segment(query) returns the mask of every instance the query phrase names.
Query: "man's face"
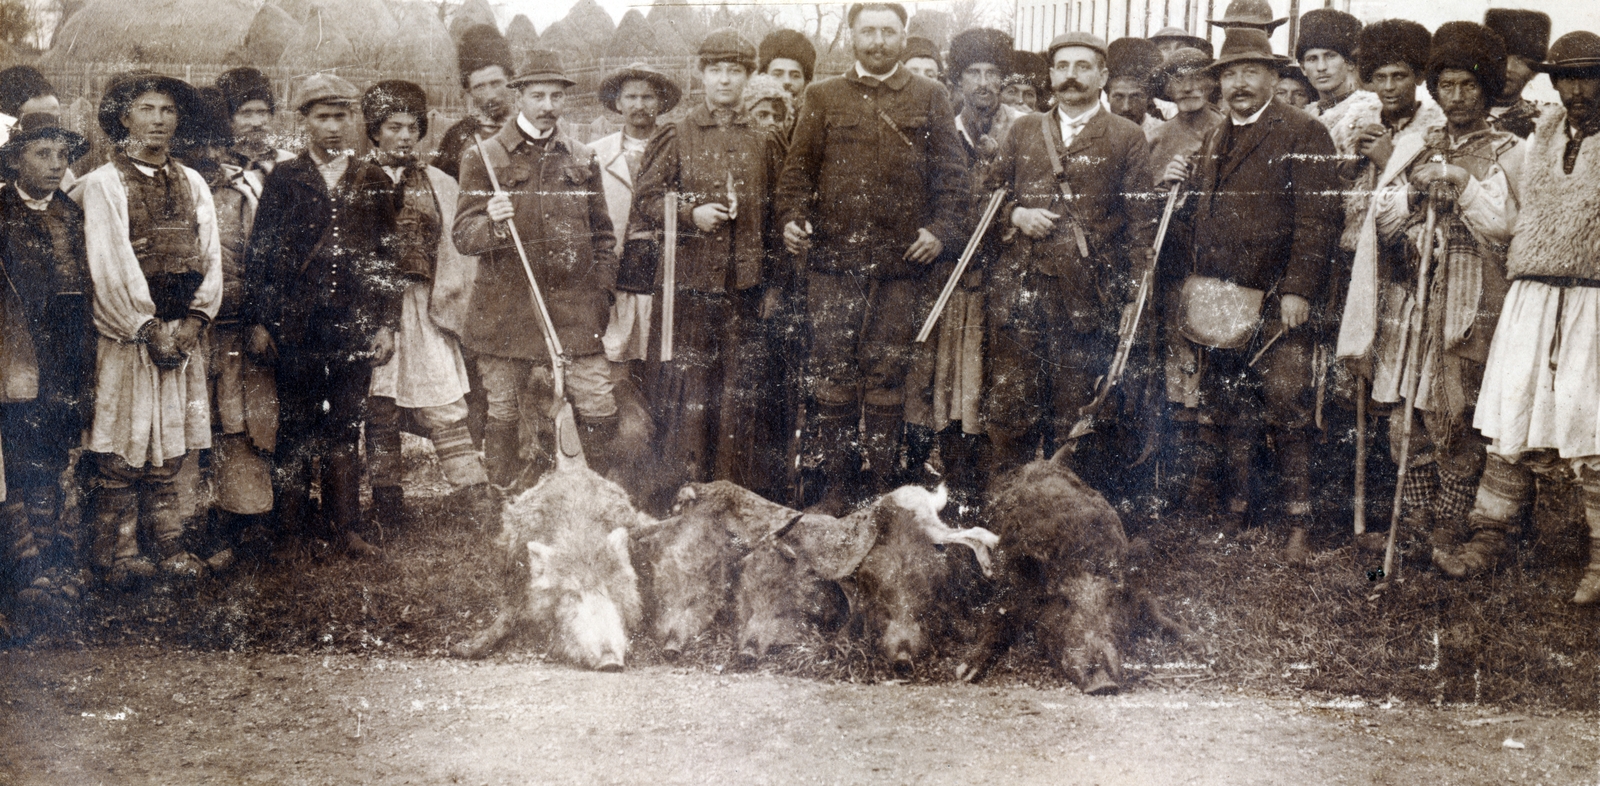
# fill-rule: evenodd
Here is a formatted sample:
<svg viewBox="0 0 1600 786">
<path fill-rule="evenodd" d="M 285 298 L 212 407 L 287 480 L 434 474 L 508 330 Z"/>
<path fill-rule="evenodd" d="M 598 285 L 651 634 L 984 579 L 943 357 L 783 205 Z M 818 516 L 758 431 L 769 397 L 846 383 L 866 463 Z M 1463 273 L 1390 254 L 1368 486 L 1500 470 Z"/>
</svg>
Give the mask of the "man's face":
<svg viewBox="0 0 1600 786">
<path fill-rule="evenodd" d="M 1600 75 L 1584 77 L 1555 77 L 1552 81 L 1567 112 L 1569 122 L 1580 128 L 1593 130 L 1600 121 Z"/>
<path fill-rule="evenodd" d="M 1097 100 L 1106 79 L 1102 56 L 1096 50 L 1080 46 L 1068 46 L 1055 50 L 1050 72 L 1053 90 L 1061 104 L 1072 106 L 1082 106 Z"/>
<path fill-rule="evenodd" d="M 993 112 L 1000 104 L 1000 93 L 1005 74 L 1002 68 L 992 63 L 981 62 L 968 65 L 959 76 L 958 88 L 963 104 L 981 112 Z"/>
<path fill-rule="evenodd" d="M 707 101 L 712 105 L 721 108 L 733 108 L 739 105 L 743 89 L 749 78 L 749 72 L 744 65 L 730 62 L 717 62 L 706 65 L 701 74 L 705 88 Z"/>
<path fill-rule="evenodd" d="M 381 152 L 402 157 L 410 157 L 420 137 L 418 118 L 409 113 L 393 113 L 380 124 L 375 142 Z"/>
<path fill-rule="evenodd" d="M 1150 97 L 1142 80 L 1129 77 L 1117 77 L 1109 81 L 1106 88 L 1109 104 L 1112 112 L 1137 124 L 1144 123 L 1150 101 Z"/>
<path fill-rule="evenodd" d="M 351 130 L 353 122 L 353 115 L 348 105 L 322 102 L 310 106 L 304 114 L 312 147 L 329 155 L 337 155 L 350 148 Z"/>
<path fill-rule="evenodd" d="M 1186 114 L 1201 111 L 1210 102 L 1210 98 L 1217 86 L 1216 80 L 1204 72 L 1183 74 L 1170 78 L 1166 85 L 1167 98 L 1173 102 L 1181 112 Z"/>
<path fill-rule="evenodd" d="M 913 57 L 906 60 L 903 64 L 905 68 L 913 74 L 937 81 L 939 77 L 939 68 L 936 60 L 926 57 Z"/>
<path fill-rule="evenodd" d="M 60 114 L 60 100 L 53 94 L 44 94 L 30 98 L 19 107 L 19 116 L 35 113 Z"/>
<path fill-rule="evenodd" d="M 259 147 L 265 145 L 268 134 L 268 126 L 272 117 L 272 112 L 265 101 L 257 99 L 244 102 L 232 116 L 232 133 L 235 144 L 246 147 Z"/>
<path fill-rule="evenodd" d="M 1037 111 L 1038 103 L 1037 91 L 1032 85 L 1024 82 L 1019 82 L 1004 86 L 1000 94 L 1001 103 L 1019 108 L 1027 112 Z"/>
<path fill-rule="evenodd" d="M 509 76 L 500 65 L 491 65 L 472 72 L 468 77 L 468 91 L 475 105 L 490 119 L 496 122 L 502 122 L 510 113 L 512 108 L 517 102 L 517 92 L 508 87 Z"/>
<path fill-rule="evenodd" d="M 1461 127 L 1470 126 L 1485 116 L 1487 111 L 1487 97 L 1477 79 L 1471 72 L 1460 69 L 1445 69 L 1439 74 L 1436 89 L 1438 103 L 1450 124 Z"/>
<path fill-rule="evenodd" d="M 1370 85 L 1381 101 L 1384 111 L 1393 114 L 1407 115 L 1417 103 L 1416 94 L 1418 82 L 1417 73 L 1406 63 L 1391 63 L 1374 70 Z"/>
<path fill-rule="evenodd" d="M 518 94 L 517 105 L 522 117 L 542 133 L 555 129 L 564 107 L 566 84 L 557 82 L 532 82 L 522 85 Z"/>
<path fill-rule="evenodd" d="M 851 29 L 854 54 L 867 72 L 875 74 L 888 74 L 893 68 L 903 51 L 905 36 L 904 27 L 898 15 L 888 10 L 866 10 L 859 13 Z"/>
<path fill-rule="evenodd" d="M 122 115 L 121 120 L 129 135 L 129 141 L 138 146 L 150 149 L 165 149 L 169 146 L 178 122 L 179 114 L 174 100 L 168 94 L 151 91 L 136 97 Z"/>
<path fill-rule="evenodd" d="M 1276 87 L 1275 95 L 1279 100 L 1296 108 L 1304 109 L 1310 102 L 1310 97 L 1303 82 L 1293 78 L 1285 77 L 1279 80 Z"/>
<path fill-rule="evenodd" d="M 619 111 L 628 127 L 645 128 L 653 127 L 660 112 L 661 100 L 659 93 L 650 82 L 640 79 L 625 80 L 619 91 L 616 102 Z"/>
<path fill-rule="evenodd" d="M 29 142 L 12 162 L 17 171 L 18 184 L 32 197 L 39 198 L 57 189 L 68 166 L 67 153 L 68 146 L 64 140 L 46 138 Z"/>
<path fill-rule="evenodd" d="M 1240 117 L 1248 117 L 1262 108 L 1272 96 L 1278 80 L 1275 69 L 1261 62 L 1245 61 L 1227 65 L 1221 69 L 1219 80 L 1223 100 L 1233 114 Z"/>
<path fill-rule="evenodd" d="M 784 105 L 776 99 L 769 98 L 758 102 L 751 110 L 751 116 L 758 128 L 765 130 L 781 130 L 787 120 L 786 111 Z"/>
<path fill-rule="evenodd" d="M 778 80 L 785 90 L 793 96 L 797 97 L 804 91 L 806 84 L 805 72 L 801 64 L 796 60 L 785 58 L 775 58 L 768 65 L 766 74 Z"/>
<path fill-rule="evenodd" d="M 1501 97 L 1513 101 L 1519 98 L 1528 82 L 1532 80 L 1536 74 L 1531 67 L 1532 61 L 1520 55 L 1511 54 L 1507 56 L 1505 86 Z"/>
<path fill-rule="evenodd" d="M 1315 89 L 1323 96 L 1331 96 L 1347 83 L 1352 67 L 1349 61 L 1336 51 L 1325 49 L 1308 49 L 1301 61 L 1301 66 Z"/>
</svg>

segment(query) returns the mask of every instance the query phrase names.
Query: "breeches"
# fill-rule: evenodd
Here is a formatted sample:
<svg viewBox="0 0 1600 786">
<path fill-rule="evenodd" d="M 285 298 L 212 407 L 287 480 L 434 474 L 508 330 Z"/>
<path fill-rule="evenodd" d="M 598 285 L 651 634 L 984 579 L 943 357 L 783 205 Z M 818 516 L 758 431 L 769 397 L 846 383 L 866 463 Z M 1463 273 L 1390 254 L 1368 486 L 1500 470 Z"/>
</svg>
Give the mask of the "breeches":
<svg viewBox="0 0 1600 786">
<path fill-rule="evenodd" d="M 545 364 L 528 360 L 480 354 L 478 364 L 487 403 L 488 419 L 504 422 L 517 422 L 520 416 L 519 398 L 526 389 L 547 386 L 548 382 L 538 378 Z M 609 362 L 602 352 L 573 358 L 565 366 L 565 389 L 578 414 L 586 418 L 601 418 L 614 416 L 617 411 Z"/>
<path fill-rule="evenodd" d="M 912 357 L 911 344 L 931 302 L 923 279 L 875 279 L 851 273 L 838 274 L 813 271 L 806 273 L 807 307 L 813 333 L 810 365 L 816 399 L 823 404 L 841 405 L 859 402 L 878 407 L 902 407 L 905 400 L 905 381 Z"/>
</svg>

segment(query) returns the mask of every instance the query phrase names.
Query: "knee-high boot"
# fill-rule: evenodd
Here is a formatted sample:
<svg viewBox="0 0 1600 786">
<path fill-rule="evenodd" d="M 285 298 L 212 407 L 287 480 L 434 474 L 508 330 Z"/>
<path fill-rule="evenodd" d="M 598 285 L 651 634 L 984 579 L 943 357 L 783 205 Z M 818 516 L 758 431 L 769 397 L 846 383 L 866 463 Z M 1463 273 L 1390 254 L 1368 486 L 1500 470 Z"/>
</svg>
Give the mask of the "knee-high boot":
<svg viewBox="0 0 1600 786">
<path fill-rule="evenodd" d="M 1580 469 L 1580 480 L 1586 521 L 1590 532 L 1590 554 L 1589 563 L 1572 600 L 1574 604 L 1589 605 L 1600 601 L 1600 471 L 1590 468 Z"/>
<path fill-rule="evenodd" d="M 484 462 L 489 480 L 494 485 L 504 487 L 515 481 L 522 471 L 522 461 L 520 457 L 520 437 L 518 420 L 505 421 L 491 418 L 485 423 L 483 440 L 484 448 Z"/>
<path fill-rule="evenodd" d="M 94 534 L 91 557 L 95 567 L 106 574 L 111 584 L 123 588 L 137 580 L 153 577 L 156 572 L 155 564 L 140 553 L 138 542 L 139 493 L 133 485 L 113 484 L 101 480 L 93 492 L 92 515 Z"/>
<path fill-rule="evenodd" d="M 898 406 L 881 406 L 867 405 L 864 410 L 862 441 L 862 451 L 866 472 L 862 489 L 868 497 L 887 493 L 901 483 L 900 450 L 904 428 L 903 409 Z"/>
<path fill-rule="evenodd" d="M 853 493 L 859 468 L 858 446 L 860 407 L 857 403 L 829 404 L 818 402 L 816 422 L 817 440 L 823 455 L 821 468 L 826 478 L 826 487 L 822 499 L 809 510 L 842 517 L 854 504 Z"/>
</svg>

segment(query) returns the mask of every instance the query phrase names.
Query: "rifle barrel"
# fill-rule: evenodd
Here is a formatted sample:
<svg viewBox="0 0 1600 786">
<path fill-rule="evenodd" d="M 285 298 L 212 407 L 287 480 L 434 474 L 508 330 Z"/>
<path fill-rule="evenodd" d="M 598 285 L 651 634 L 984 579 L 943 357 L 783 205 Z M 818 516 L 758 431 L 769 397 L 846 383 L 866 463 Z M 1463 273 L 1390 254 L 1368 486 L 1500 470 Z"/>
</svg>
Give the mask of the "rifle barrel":
<svg viewBox="0 0 1600 786">
<path fill-rule="evenodd" d="M 926 342 L 975 253 L 980 246 L 982 238 L 991 224 L 1003 201 L 1006 191 L 1002 187 L 993 193 L 976 229 L 970 238 L 950 278 L 941 292 L 934 306 L 915 339 L 916 343 Z"/>
</svg>

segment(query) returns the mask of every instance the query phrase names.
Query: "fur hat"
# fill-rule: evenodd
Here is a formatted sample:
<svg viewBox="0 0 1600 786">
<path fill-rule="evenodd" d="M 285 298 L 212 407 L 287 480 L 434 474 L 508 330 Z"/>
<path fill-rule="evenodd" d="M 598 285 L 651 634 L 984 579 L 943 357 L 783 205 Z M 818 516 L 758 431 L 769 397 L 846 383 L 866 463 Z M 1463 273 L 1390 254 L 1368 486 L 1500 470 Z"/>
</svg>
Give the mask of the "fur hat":
<svg viewBox="0 0 1600 786">
<path fill-rule="evenodd" d="M 1034 87 L 1041 100 L 1051 93 L 1050 70 L 1049 64 L 1044 55 L 1028 51 L 1018 50 L 1012 52 L 1010 71 L 1011 75 L 1006 79 L 1006 84 L 1027 84 Z"/>
<path fill-rule="evenodd" d="M 779 29 L 767 34 L 759 44 L 759 70 L 764 73 L 774 59 L 790 59 L 800 64 L 808 83 L 812 80 L 817 55 L 815 47 L 806 36 L 796 31 L 787 29 Z"/>
<path fill-rule="evenodd" d="M 55 89 L 42 73 L 32 66 L 18 65 L 0 71 L 0 112 L 15 117 L 19 116 L 21 106 L 31 99 L 43 95 L 55 94 Z"/>
<path fill-rule="evenodd" d="M 183 80 L 147 71 L 132 71 L 113 76 L 98 107 L 98 123 L 112 143 L 120 143 L 127 138 L 128 132 L 120 120 L 134 99 L 148 92 L 158 92 L 169 96 L 177 107 L 179 117 L 174 139 L 182 138 L 187 134 L 189 125 L 194 122 L 198 98 L 195 88 Z"/>
<path fill-rule="evenodd" d="M 759 73 L 747 81 L 741 96 L 741 105 L 742 113 L 748 116 L 761 101 L 774 100 L 779 102 L 785 110 L 785 123 L 791 123 L 795 120 L 794 99 L 776 78 Z"/>
<path fill-rule="evenodd" d="M 1108 72 L 1108 81 L 1120 77 L 1130 77 L 1149 85 L 1155 82 L 1164 59 L 1154 40 L 1134 37 L 1125 37 L 1111 42 L 1106 49 Z"/>
<path fill-rule="evenodd" d="M 61 126 L 57 115 L 41 112 L 34 112 L 23 116 L 13 128 L 10 137 L 0 149 L 0 177 L 8 181 L 16 181 L 17 171 L 11 164 L 13 157 L 21 153 L 29 143 L 41 139 L 59 139 L 67 143 L 67 159 L 69 164 L 80 158 L 88 152 L 89 146 L 84 137 Z"/>
<path fill-rule="evenodd" d="M 470 74 L 491 66 L 500 66 L 509 79 L 514 72 L 513 59 L 509 44 L 493 25 L 480 24 L 468 28 L 462 32 L 457 47 L 457 60 L 459 76 L 463 87 L 467 87 Z"/>
<path fill-rule="evenodd" d="M 1440 73 L 1447 69 L 1458 69 L 1471 72 L 1476 76 L 1488 100 L 1498 97 L 1504 90 L 1507 56 L 1505 46 L 1499 35 L 1486 27 L 1472 22 L 1459 21 L 1442 24 L 1433 35 L 1426 72 L 1427 88 L 1437 101 L 1437 84 Z"/>
<path fill-rule="evenodd" d="M 702 42 L 697 52 L 699 67 L 718 62 L 731 62 L 743 65 L 750 71 L 754 72 L 757 60 L 755 47 L 733 28 L 721 28 L 710 32 Z"/>
<path fill-rule="evenodd" d="M 1419 77 L 1425 71 L 1428 61 L 1432 36 L 1426 28 L 1411 20 L 1391 19 L 1374 23 L 1364 28 L 1358 37 L 1357 58 L 1361 81 L 1368 82 L 1378 68 L 1397 63 L 1407 64 Z"/>
<path fill-rule="evenodd" d="M 976 63 L 989 63 L 995 65 L 1005 74 L 1010 74 L 1012 67 L 1012 55 L 1014 44 L 1012 36 L 994 28 L 976 28 L 963 31 L 950 40 L 949 73 L 951 83 L 958 82 L 967 68 Z"/>
<path fill-rule="evenodd" d="M 220 90 L 227 103 L 230 117 L 237 112 L 242 105 L 253 100 L 260 100 L 265 102 L 270 112 L 275 112 L 275 98 L 270 80 L 260 71 L 251 67 L 242 67 L 229 70 L 219 75 L 214 86 Z"/>
<path fill-rule="evenodd" d="M 195 90 L 194 111 L 184 133 L 174 139 L 174 152 L 181 155 L 187 150 L 208 146 L 229 146 L 233 141 L 232 122 L 232 113 L 225 93 L 217 87 L 202 87 Z"/>
<path fill-rule="evenodd" d="M 1551 18 L 1543 12 L 1531 10 L 1493 8 L 1486 11 L 1483 25 L 1500 36 L 1509 55 L 1518 55 L 1536 63 L 1543 61 L 1546 57 L 1552 28 Z"/>
<path fill-rule="evenodd" d="M 361 98 L 361 109 L 368 139 L 375 142 L 382 124 L 392 115 L 402 113 L 411 114 L 417 123 L 419 139 L 426 136 L 428 130 L 427 97 L 423 88 L 412 82 L 401 80 L 386 80 L 375 83 L 364 92 Z"/>
<path fill-rule="evenodd" d="M 912 36 L 907 38 L 900 57 L 899 62 L 904 63 L 912 59 L 922 57 L 933 59 L 940 71 L 943 71 L 944 65 L 943 59 L 933 41 L 921 36 Z M 1009 46 L 1006 53 L 1009 57 Z"/>
<path fill-rule="evenodd" d="M 1363 26 L 1359 19 L 1348 13 L 1328 8 L 1310 10 L 1301 17 L 1295 49 L 1295 60 L 1303 60 L 1306 52 L 1312 49 L 1327 49 L 1338 53 L 1347 60 L 1353 60 L 1356 46 Z"/>
</svg>

